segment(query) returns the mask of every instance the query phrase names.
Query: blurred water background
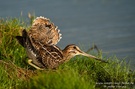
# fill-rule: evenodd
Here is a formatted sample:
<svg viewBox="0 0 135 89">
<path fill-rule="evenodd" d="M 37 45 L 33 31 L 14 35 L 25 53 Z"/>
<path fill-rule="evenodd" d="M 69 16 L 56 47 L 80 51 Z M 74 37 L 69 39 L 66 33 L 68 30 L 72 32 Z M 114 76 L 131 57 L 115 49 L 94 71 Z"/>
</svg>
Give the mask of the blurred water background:
<svg viewBox="0 0 135 89">
<path fill-rule="evenodd" d="M 119 58 L 122 59 L 126 57 L 126 59 L 127 63 L 130 59 L 132 69 L 133 68 L 135 68 L 135 0 L 0 0 L 0 17 L 4 18 L 9 17 L 18 17 L 22 16 L 24 19 L 28 19 L 28 13 L 35 13 L 36 16 L 44 16 L 51 19 L 51 21 L 55 23 L 55 25 L 57 25 L 61 31 L 63 39 L 62 37 L 61 41 L 57 44 L 62 48 L 63 48 L 68 44 L 69 44 L 73 43 L 82 47 L 85 51 L 89 48 L 94 44 L 95 44 L 99 47 L 98 48 L 102 49 L 104 57 L 105 55 L 110 56 L 115 55 Z"/>
</svg>

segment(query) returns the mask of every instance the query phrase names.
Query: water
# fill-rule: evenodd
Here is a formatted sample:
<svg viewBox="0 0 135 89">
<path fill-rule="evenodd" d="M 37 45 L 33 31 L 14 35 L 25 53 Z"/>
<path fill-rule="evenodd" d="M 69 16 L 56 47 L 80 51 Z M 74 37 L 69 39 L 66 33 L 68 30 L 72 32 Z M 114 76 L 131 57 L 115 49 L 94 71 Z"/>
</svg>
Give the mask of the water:
<svg viewBox="0 0 135 89">
<path fill-rule="evenodd" d="M 133 0 L 81 0 L 45 0 L 26 0 L 28 1 L 20 0 L 22 1 L 16 0 L 9 1 L 5 0 L 0 0 L 1 1 L 0 6 L 0 17 L 20 17 L 21 12 L 22 13 L 22 17 L 27 18 L 27 16 L 28 12 L 37 14 L 35 15 L 38 16 L 44 16 L 50 18 L 52 22 L 53 22 L 60 27 L 59 28 L 61 31 L 63 39 L 59 42 L 58 47 L 59 45 L 62 49 L 63 48 L 68 44 L 69 44 L 73 43 L 78 45 L 84 47 L 84 51 L 91 47 L 93 43 L 97 45 L 103 51 L 104 55 L 115 55 L 120 58 L 128 57 L 126 58 L 126 62 L 127 61 L 131 60 L 132 67 L 135 68 L 135 38 L 135 1 Z"/>
</svg>

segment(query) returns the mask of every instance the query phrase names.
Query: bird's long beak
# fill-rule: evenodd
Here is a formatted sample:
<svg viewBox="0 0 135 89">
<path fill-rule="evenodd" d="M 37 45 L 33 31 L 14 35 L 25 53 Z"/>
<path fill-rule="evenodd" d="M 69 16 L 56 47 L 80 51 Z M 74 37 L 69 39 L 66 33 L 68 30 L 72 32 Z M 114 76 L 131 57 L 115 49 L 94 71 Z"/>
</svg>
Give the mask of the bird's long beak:
<svg viewBox="0 0 135 89">
<path fill-rule="evenodd" d="M 107 63 L 107 62 L 103 60 L 92 55 L 86 53 L 82 51 L 80 51 L 80 55 L 87 56 L 87 57 L 95 59 L 99 61 Z"/>
</svg>

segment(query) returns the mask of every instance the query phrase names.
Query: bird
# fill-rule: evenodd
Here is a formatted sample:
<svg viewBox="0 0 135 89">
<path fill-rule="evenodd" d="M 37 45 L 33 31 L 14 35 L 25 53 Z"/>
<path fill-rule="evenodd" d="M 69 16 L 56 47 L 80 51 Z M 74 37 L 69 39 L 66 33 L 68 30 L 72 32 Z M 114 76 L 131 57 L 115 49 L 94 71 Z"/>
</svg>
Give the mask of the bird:
<svg viewBox="0 0 135 89">
<path fill-rule="evenodd" d="M 32 66 L 37 69 L 41 70 L 48 69 L 56 69 L 60 65 L 64 63 L 69 61 L 69 60 L 77 55 L 81 55 L 86 56 L 90 58 L 92 58 L 102 62 L 107 62 L 99 58 L 92 55 L 86 53 L 81 50 L 78 46 L 74 44 L 70 44 L 66 46 L 63 50 L 58 47 L 57 44 L 60 40 L 62 37 L 58 28 L 58 26 L 55 26 L 53 22 L 50 21 L 50 19 L 40 16 L 40 17 L 35 18 L 32 25 L 28 31 L 25 30 L 27 29 L 23 29 L 22 34 L 22 36 L 16 36 L 16 38 L 21 45 L 25 48 L 27 55 L 29 59 L 28 60 L 28 64 Z"/>
</svg>

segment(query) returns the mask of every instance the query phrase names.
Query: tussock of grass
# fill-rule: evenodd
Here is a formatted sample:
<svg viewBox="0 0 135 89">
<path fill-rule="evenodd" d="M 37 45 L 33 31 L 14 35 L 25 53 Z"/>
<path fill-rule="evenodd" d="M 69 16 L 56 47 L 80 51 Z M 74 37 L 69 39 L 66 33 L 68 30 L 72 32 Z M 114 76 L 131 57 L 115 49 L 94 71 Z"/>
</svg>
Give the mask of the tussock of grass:
<svg viewBox="0 0 135 89">
<path fill-rule="evenodd" d="M 32 89 L 38 89 L 38 88 L 42 89 L 46 88 L 47 89 L 89 89 L 93 87 L 95 85 L 91 83 L 91 85 L 89 82 L 85 81 L 85 79 L 79 75 L 77 71 L 73 70 L 54 70 L 56 71 L 48 70 L 50 71 L 46 71 L 38 73 L 38 76 L 36 76 L 33 78 L 31 78 L 29 83 L 25 84 L 24 85 L 26 86 L 21 88 L 26 88 L 28 87 Z"/>
<path fill-rule="evenodd" d="M 28 65 L 26 62 L 27 61 L 26 54 L 24 48 L 20 46 L 14 36 L 21 35 L 21 33 L 22 29 L 27 28 L 25 22 L 17 18 L 9 18 L 7 19 L 0 19 L 0 83 L 0 89 L 10 89 L 8 88 L 15 89 L 13 88 L 20 89 L 26 89 L 24 88 L 31 89 L 94 89 L 98 89 L 105 88 L 105 85 L 109 87 L 110 86 L 115 86 L 115 88 L 119 86 L 128 88 L 132 88 L 135 83 L 135 75 L 134 71 L 131 71 L 129 65 L 125 61 L 121 61 L 115 57 L 111 57 L 108 59 L 108 63 L 104 63 L 93 60 L 86 57 L 78 56 L 74 58 L 70 61 L 61 65 L 58 69 L 54 70 L 43 70 L 45 71 L 36 70 Z M 130 83 L 128 84 L 122 84 L 124 83 Z M 106 59 L 108 58 L 103 58 Z M 111 83 L 109 84 L 106 83 Z"/>
</svg>

